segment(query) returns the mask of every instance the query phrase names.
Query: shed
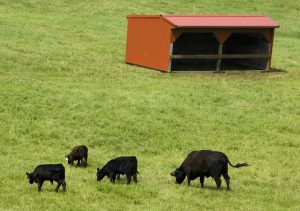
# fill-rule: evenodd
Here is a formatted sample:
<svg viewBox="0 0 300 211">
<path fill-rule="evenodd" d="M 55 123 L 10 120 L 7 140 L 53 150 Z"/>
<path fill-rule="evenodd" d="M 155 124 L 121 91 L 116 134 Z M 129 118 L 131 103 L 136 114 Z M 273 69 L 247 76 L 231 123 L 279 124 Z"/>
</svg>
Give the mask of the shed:
<svg viewBox="0 0 300 211">
<path fill-rule="evenodd" d="M 270 70 L 274 35 L 274 30 L 280 25 L 265 15 L 127 15 L 128 22 L 125 63 L 138 65 L 166 72 L 176 71 L 197 70 L 211 70 L 215 71 L 228 70 Z"/>
</svg>

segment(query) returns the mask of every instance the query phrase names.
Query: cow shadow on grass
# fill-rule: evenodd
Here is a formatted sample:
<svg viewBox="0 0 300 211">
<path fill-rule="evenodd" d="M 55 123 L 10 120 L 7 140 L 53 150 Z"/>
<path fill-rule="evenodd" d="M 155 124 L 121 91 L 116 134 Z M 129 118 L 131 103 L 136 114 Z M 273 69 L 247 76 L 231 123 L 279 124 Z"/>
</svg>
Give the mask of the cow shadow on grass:
<svg viewBox="0 0 300 211">
<path fill-rule="evenodd" d="M 66 194 L 68 190 L 68 186 L 67 185 L 65 191 L 63 191 L 61 187 L 57 190 L 59 191 L 55 191 L 56 186 L 57 188 L 57 183 L 54 182 L 53 184 L 45 182 L 43 185 L 42 189 L 41 187 L 41 192 L 40 190 L 39 192 L 37 187 L 32 187 L 32 191 L 34 192 L 41 193 L 53 193 L 57 194 L 61 193 L 62 194 Z"/>
<path fill-rule="evenodd" d="M 212 186 L 206 186 L 202 187 L 198 186 L 191 186 L 188 188 L 196 188 L 200 190 L 204 190 L 217 191 L 217 192 L 222 191 L 231 192 L 231 190 L 228 191 L 226 188 L 227 187 L 220 187 L 218 190 L 216 187 Z"/>
<path fill-rule="evenodd" d="M 113 185 L 130 185 L 134 184 L 132 185 L 137 185 L 139 183 L 139 179 L 137 183 L 135 183 L 132 179 L 131 182 L 128 184 L 126 183 L 128 183 L 127 179 L 125 175 L 120 175 L 120 176 L 118 179 L 117 177 L 114 183 L 113 183 L 109 181 L 109 178 L 105 178 L 106 181 L 107 179 L 107 182 Z"/>
<path fill-rule="evenodd" d="M 189 187 L 186 183 L 186 187 L 189 188 L 203 190 L 217 191 L 217 192 L 221 191 L 232 192 L 231 188 L 230 190 L 227 190 L 226 185 L 223 187 L 222 185 L 218 190 L 217 187 L 214 185 L 204 185 L 204 187 L 200 187 L 200 183 L 199 185 L 195 184 L 193 185 L 192 183 Z"/>
<path fill-rule="evenodd" d="M 84 169 L 89 167 L 89 165 L 79 165 L 75 164 L 77 165 L 69 166 L 72 167 L 77 168 Z"/>
<path fill-rule="evenodd" d="M 216 187 L 212 186 L 204 186 L 203 188 L 199 187 L 199 189 L 209 190 L 212 191 L 218 191 L 216 192 L 222 191 L 231 192 L 231 190 L 227 190 L 227 188 L 225 187 L 220 187 L 218 190 Z"/>
</svg>

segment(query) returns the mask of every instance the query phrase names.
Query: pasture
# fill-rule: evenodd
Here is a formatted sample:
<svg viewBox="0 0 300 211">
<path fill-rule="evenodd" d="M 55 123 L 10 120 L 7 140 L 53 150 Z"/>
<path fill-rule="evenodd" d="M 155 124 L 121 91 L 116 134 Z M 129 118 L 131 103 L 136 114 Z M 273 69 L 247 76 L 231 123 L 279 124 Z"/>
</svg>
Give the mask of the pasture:
<svg viewBox="0 0 300 211">
<path fill-rule="evenodd" d="M 33 0 L 0 0 L 0 188 L 0 210 L 202 210 L 206 209 L 223 210 L 263 210 L 300 209 L 300 54 L 299 1 L 219 0 L 175 0 L 171 1 L 139 0 L 124 1 L 120 0 L 53 0 L 49 1 Z M 126 40 L 127 14 L 158 14 L 162 13 L 203 14 L 266 14 L 280 23 L 281 27 L 275 31 L 272 66 L 276 71 L 268 73 L 253 72 L 169 74 L 125 64 L 124 60 Z M 222 151 L 227 154 L 232 163 L 249 162 L 250 167 L 239 169 L 229 168 L 232 191 L 226 192 L 224 179 L 221 191 L 216 191 L 214 180 L 206 178 L 204 190 L 199 188 L 199 180 L 194 180 L 188 188 L 186 180 L 180 187 L 169 174 L 179 166 L 189 152 L 196 149 L 209 149 Z M 135 155 L 138 159 L 139 183 L 127 186 L 125 178 L 113 185 L 106 179 L 100 183 L 96 181 L 96 167 L 102 167 L 109 159 L 123 155 Z M 25 173 L 33 170 L 35 166 L 44 163 L 63 163 L 66 169 L 67 192 L 54 193 L 55 185 L 44 183 L 42 194 L 37 192 L 37 185 L 29 185 Z M 85 169 L 67 166 L 64 156 L 69 153 L 72 147 L 83 143 L 89 147 L 89 166 Z"/>
</svg>

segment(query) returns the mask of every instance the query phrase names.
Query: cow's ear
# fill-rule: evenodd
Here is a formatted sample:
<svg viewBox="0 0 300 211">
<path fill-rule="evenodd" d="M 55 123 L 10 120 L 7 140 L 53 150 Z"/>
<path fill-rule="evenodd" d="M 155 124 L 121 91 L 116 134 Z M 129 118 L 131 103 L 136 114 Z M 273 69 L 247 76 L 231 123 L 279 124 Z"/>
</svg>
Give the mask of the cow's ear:
<svg viewBox="0 0 300 211">
<path fill-rule="evenodd" d="M 100 170 L 98 167 L 97 169 L 98 173 Z"/>
<path fill-rule="evenodd" d="M 172 176 L 175 176 L 175 172 L 173 172 L 169 174 Z"/>
<path fill-rule="evenodd" d="M 30 174 L 26 172 L 27 178 L 29 175 Z"/>
<path fill-rule="evenodd" d="M 65 155 L 65 158 L 68 158 L 68 155 Z"/>
</svg>

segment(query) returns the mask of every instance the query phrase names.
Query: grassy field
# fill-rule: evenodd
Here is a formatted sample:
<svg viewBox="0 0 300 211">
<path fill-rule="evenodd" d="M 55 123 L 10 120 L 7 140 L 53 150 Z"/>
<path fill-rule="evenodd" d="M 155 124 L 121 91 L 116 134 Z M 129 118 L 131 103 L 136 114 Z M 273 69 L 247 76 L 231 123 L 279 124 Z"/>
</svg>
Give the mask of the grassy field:
<svg viewBox="0 0 300 211">
<path fill-rule="evenodd" d="M 202 210 L 206 209 L 223 210 L 300 210 L 300 52 L 299 1 L 285 0 L 230 0 L 226 1 L 210 0 L 161 1 L 149 0 L 72 0 L 0 0 L 0 170 L 0 210 Z M 225 13 L 267 14 L 282 25 L 276 32 L 273 53 L 273 67 L 281 71 L 269 73 L 245 73 L 165 74 L 136 66 L 126 65 L 124 61 L 126 38 L 126 14 L 195 13 Z M 224 151 L 233 163 L 247 161 L 252 167 L 238 169 L 229 168 L 232 191 L 226 192 L 223 180 L 222 191 L 216 191 L 214 180 L 206 179 L 204 190 L 199 188 L 199 180 L 192 181 L 192 187 L 187 187 L 186 181 L 179 187 L 169 173 L 179 166 L 188 153 L 196 149 L 209 149 Z M 96 167 L 102 167 L 109 159 L 122 155 L 137 155 L 139 162 L 139 184 L 126 186 L 125 178 L 113 185 L 106 179 L 100 183 L 96 181 Z M 56 193 L 49 182 L 45 183 L 41 194 L 37 192 L 37 185 L 30 185 L 25 174 L 41 163 L 63 163 L 66 169 L 67 193 Z M 64 156 L 77 144 L 86 144 L 89 148 L 89 168 L 83 169 L 67 166 Z"/>
</svg>

